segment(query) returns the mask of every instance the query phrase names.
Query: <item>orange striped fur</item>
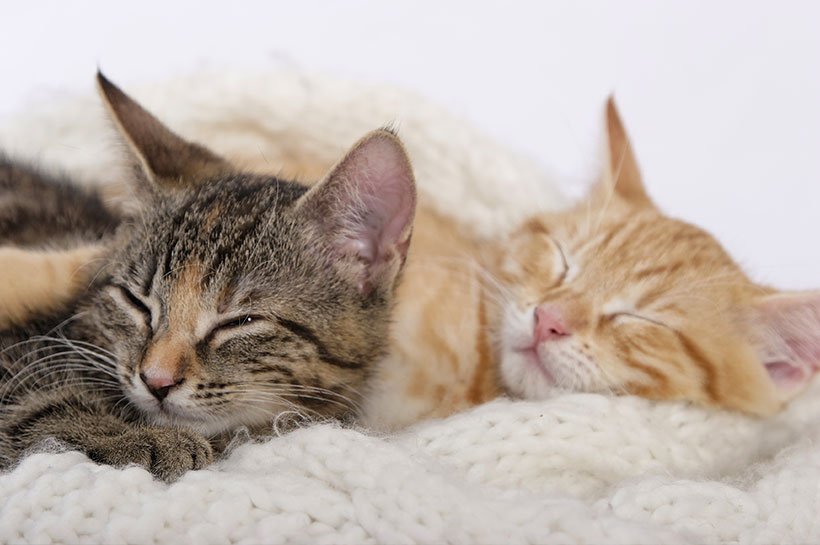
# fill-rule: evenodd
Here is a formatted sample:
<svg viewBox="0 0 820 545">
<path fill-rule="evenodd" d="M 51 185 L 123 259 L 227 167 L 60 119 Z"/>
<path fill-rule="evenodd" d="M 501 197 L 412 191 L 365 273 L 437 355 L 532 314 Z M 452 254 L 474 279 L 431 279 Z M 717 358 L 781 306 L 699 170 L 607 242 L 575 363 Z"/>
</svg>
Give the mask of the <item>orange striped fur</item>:
<svg viewBox="0 0 820 545">
<path fill-rule="evenodd" d="M 368 424 L 393 429 L 428 417 L 443 416 L 503 394 L 537 400 L 564 390 L 636 395 L 658 400 L 681 400 L 763 416 L 773 414 L 802 389 L 820 362 L 820 296 L 816 293 L 777 294 L 773 289 L 752 283 L 711 234 L 690 224 L 666 216 L 653 205 L 643 187 L 637 163 L 613 102 L 607 106 L 608 164 L 602 180 L 587 198 L 566 212 L 533 217 L 505 239 L 482 245 L 459 233 L 457 227 L 421 207 L 393 331 L 393 351 L 386 359 L 367 409 Z M 535 335 L 535 308 L 547 308 L 559 315 L 564 334 L 539 342 Z"/>
</svg>

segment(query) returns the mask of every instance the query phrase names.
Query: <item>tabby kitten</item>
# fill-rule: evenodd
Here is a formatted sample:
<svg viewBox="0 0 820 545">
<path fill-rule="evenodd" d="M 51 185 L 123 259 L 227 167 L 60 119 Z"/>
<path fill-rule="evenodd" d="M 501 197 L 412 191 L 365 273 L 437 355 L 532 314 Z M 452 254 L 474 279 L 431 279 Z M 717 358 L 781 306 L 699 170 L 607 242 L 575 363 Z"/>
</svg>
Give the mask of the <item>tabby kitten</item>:
<svg viewBox="0 0 820 545">
<path fill-rule="evenodd" d="M 613 102 L 607 106 L 609 157 L 607 173 L 589 197 L 567 212 L 533 217 L 503 241 L 483 244 L 452 229 L 444 236 L 438 235 L 448 222 L 420 208 L 411 254 L 399 296 L 390 354 L 381 365 L 374 393 L 368 398 L 367 419 L 373 425 L 392 428 L 426 418 L 444 416 L 505 393 L 517 398 L 542 399 L 562 390 L 637 395 L 656 400 L 682 400 L 764 416 L 773 414 L 800 392 L 820 366 L 820 292 L 786 293 L 753 283 L 708 232 L 662 214 L 646 195 L 634 155 Z"/>
<path fill-rule="evenodd" d="M 204 467 L 212 458 L 212 442 L 242 426 L 265 431 L 275 416 L 291 410 L 326 417 L 343 417 L 359 406 L 361 390 L 377 358 L 384 354 L 394 293 L 407 252 L 415 207 L 415 187 L 411 167 L 400 141 L 387 129 L 368 134 L 313 188 L 265 176 L 242 173 L 204 147 L 184 141 L 102 76 L 98 76 L 101 95 L 132 154 L 142 209 L 136 217 L 124 219 L 105 244 L 92 283 L 60 314 L 42 316 L 0 333 L 0 393 L 0 464 L 7 466 L 49 436 L 86 452 L 95 461 L 115 465 L 140 464 L 162 479 L 173 480 L 187 470 Z"/>
</svg>

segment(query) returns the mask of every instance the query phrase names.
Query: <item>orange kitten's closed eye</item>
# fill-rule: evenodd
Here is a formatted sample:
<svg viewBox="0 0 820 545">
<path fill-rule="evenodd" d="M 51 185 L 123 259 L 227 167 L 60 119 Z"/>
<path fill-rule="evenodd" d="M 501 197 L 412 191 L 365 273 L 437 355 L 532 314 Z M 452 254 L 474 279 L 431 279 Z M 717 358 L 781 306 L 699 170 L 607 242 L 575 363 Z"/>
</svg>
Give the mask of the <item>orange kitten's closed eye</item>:
<svg viewBox="0 0 820 545">
<path fill-rule="evenodd" d="M 507 292 L 499 332 L 501 380 L 512 394 L 529 398 L 543 398 L 556 389 L 635 394 L 655 399 L 681 399 L 763 415 L 771 414 L 802 389 L 820 363 L 820 294 L 780 294 L 750 281 L 710 233 L 664 215 L 653 206 L 642 186 L 637 164 L 612 101 L 608 107 L 610 170 L 588 200 L 566 213 L 532 219 L 513 235 L 496 263 Z"/>
</svg>

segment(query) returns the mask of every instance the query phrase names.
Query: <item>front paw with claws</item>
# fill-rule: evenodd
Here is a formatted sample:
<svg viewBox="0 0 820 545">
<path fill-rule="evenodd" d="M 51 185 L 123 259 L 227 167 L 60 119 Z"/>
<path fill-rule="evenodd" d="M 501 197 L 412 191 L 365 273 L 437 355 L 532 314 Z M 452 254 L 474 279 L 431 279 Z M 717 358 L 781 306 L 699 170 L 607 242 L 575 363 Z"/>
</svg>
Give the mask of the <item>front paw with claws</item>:
<svg viewBox="0 0 820 545">
<path fill-rule="evenodd" d="M 211 446 L 205 438 L 190 431 L 168 428 L 145 427 L 127 431 L 121 435 L 102 438 L 92 448 L 88 449 L 88 457 L 97 462 L 119 467 L 135 464 L 142 466 L 148 470 L 156 477 L 166 482 L 173 482 L 190 470 L 201 469 L 212 462 L 213 454 Z"/>
</svg>

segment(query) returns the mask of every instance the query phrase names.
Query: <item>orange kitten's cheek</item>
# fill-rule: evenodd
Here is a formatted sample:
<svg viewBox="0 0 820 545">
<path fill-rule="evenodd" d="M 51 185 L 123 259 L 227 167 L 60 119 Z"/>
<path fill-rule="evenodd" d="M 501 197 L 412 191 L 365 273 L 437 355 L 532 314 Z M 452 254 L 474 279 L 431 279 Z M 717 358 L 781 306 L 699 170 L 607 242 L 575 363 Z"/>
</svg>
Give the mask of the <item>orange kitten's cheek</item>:
<svg viewBox="0 0 820 545">
<path fill-rule="evenodd" d="M 630 321 L 620 325 L 600 347 L 604 352 L 599 359 L 602 363 L 602 368 L 613 388 L 623 393 L 643 396 L 654 399 L 663 399 L 682 396 L 676 395 L 685 390 L 687 399 L 697 399 L 699 371 L 691 365 L 675 334 L 667 328 L 645 324 L 639 321 Z"/>
<path fill-rule="evenodd" d="M 601 378 L 600 391 L 607 390 L 623 394 L 629 394 L 633 393 L 630 388 L 635 385 L 644 385 L 647 377 L 633 366 L 637 363 L 633 360 L 628 363 L 624 360 L 628 359 L 623 354 L 611 349 L 607 346 L 601 346 L 596 349 L 593 356 L 598 363 Z"/>
</svg>

